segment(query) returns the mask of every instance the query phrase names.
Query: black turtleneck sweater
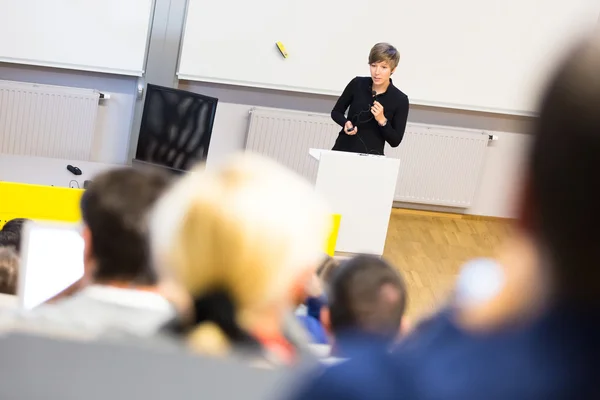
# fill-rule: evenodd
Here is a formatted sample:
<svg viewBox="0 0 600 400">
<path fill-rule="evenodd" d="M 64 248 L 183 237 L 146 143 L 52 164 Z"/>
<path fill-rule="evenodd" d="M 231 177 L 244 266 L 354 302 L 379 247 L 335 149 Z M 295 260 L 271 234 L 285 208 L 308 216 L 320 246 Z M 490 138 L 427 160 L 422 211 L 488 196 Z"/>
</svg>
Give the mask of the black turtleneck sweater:
<svg viewBox="0 0 600 400">
<path fill-rule="evenodd" d="M 386 141 L 393 147 L 397 147 L 403 139 L 409 111 L 409 101 L 407 96 L 390 82 L 388 89 L 374 98 L 372 94 L 372 79 L 368 77 L 355 77 L 347 86 L 335 105 L 331 113 L 332 119 L 342 127 L 338 137 L 332 150 L 383 155 L 384 145 Z M 378 124 L 370 110 L 375 99 L 383 106 L 387 124 L 383 127 Z M 347 135 L 343 129 L 347 121 L 351 121 L 358 129 L 356 135 Z"/>
</svg>

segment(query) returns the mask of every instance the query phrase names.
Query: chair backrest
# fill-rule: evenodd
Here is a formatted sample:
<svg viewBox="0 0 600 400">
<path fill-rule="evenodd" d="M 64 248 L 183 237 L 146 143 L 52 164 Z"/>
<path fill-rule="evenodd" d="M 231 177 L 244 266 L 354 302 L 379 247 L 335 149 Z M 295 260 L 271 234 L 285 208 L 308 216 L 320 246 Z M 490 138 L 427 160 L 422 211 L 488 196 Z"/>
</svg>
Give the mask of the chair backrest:
<svg viewBox="0 0 600 400">
<path fill-rule="evenodd" d="M 0 398 L 22 398 L 30 400 L 54 398 L 65 400 L 85 399 L 89 400 L 124 399 L 128 400 L 142 398 L 146 400 L 173 398 L 232 399 L 259 400 L 281 398 L 280 388 L 289 388 L 294 375 L 291 370 L 254 368 L 238 360 L 218 359 L 191 355 L 182 349 L 158 346 L 154 347 L 104 341 L 92 342 L 73 341 L 18 333 L 14 333 L 1 337 L 0 345 Z"/>
</svg>

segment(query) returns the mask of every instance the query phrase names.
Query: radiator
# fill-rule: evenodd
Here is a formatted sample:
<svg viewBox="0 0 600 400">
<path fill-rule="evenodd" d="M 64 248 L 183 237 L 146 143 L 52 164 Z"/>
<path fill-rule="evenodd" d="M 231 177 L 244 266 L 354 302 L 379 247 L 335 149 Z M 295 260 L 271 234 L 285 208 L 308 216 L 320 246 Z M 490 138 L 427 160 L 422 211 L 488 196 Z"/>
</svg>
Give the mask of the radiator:
<svg viewBox="0 0 600 400">
<path fill-rule="evenodd" d="M 408 124 L 404 138 L 400 146 L 394 149 L 386 145 L 385 154 L 389 157 L 399 158 L 401 162 L 394 201 L 465 208 L 471 205 L 478 185 L 491 133 L 478 130 L 459 129 L 434 125 Z M 246 145 L 246 149 L 272 158 L 300 174 L 312 182 L 316 181 L 318 163 L 308 155 L 308 148 L 331 149 L 339 131 L 340 127 L 332 121 L 329 115 L 263 108 L 254 108 L 251 113 Z"/>
<path fill-rule="evenodd" d="M 91 157 L 100 94 L 93 90 L 6 81 L 0 81 L 0 153 L 89 161 Z"/>
</svg>

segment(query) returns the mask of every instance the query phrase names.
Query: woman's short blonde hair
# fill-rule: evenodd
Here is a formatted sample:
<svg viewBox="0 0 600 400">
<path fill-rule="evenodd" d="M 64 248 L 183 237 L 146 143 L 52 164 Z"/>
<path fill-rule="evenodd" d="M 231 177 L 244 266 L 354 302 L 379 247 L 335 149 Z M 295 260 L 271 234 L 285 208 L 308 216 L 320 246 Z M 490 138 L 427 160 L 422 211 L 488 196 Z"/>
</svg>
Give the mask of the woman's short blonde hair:
<svg viewBox="0 0 600 400">
<path fill-rule="evenodd" d="M 240 311 L 261 309 L 265 305 L 278 303 L 290 296 L 291 286 L 310 268 L 316 268 L 320 260 L 330 226 L 330 215 L 326 205 L 307 181 L 273 161 L 250 153 L 244 153 L 234 156 L 219 167 L 209 168 L 199 166 L 185 176 L 158 202 L 150 221 L 151 244 L 155 262 L 159 268 L 171 273 L 193 297 L 214 290 L 226 290 Z"/>
<path fill-rule="evenodd" d="M 400 60 L 400 54 L 395 47 L 388 43 L 376 43 L 372 48 L 369 54 L 369 64 L 372 64 L 380 62 L 387 62 L 393 71 L 398 65 Z"/>
</svg>

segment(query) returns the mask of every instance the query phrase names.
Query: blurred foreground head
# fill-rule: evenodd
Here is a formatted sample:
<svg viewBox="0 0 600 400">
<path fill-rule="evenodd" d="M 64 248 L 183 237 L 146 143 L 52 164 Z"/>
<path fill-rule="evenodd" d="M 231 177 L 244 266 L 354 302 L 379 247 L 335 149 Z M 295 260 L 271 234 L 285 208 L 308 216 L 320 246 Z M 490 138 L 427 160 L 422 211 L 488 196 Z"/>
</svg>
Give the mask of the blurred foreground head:
<svg viewBox="0 0 600 400">
<path fill-rule="evenodd" d="M 310 279 L 322 257 L 322 253 L 330 225 L 330 216 L 326 207 L 311 185 L 300 177 L 276 163 L 256 155 L 244 153 L 236 155 L 217 168 L 206 169 L 201 165 L 181 179 L 157 205 L 151 221 L 151 243 L 156 265 L 181 284 L 195 300 L 195 329 L 191 335 L 192 345 L 203 352 L 216 353 L 228 349 L 230 344 L 247 340 L 242 331 L 252 336 L 271 335 L 282 326 L 281 319 L 294 300 L 294 289 L 302 279 Z"/>
<path fill-rule="evenodd" d="M 580 303 L 600 300 L 600 269 L 597 264 L 600 259 L 600 191 L 598 187 L 600 176 L 600 38 L 597 34 L 574 48 L 558 68 L 543 98 L 539 117 L 536 123 L 520 210 L 520 227 L 531 235 L 537 243 L 549 268 L 552 294 L 554 298 L 563 301 Z"/>
</svg>

